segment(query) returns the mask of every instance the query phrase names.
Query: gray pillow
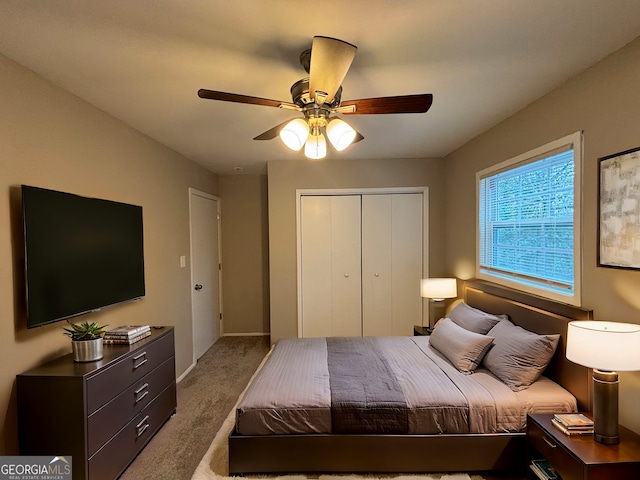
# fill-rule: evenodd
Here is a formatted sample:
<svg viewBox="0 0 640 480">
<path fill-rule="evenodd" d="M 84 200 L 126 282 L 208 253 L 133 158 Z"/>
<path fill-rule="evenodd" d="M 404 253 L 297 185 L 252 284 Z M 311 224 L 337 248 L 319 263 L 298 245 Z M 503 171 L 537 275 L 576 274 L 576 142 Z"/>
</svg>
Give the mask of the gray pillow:
<svg viewBox="0 0 640 480">
<path fill-rule="evenodd" d="M 444 318 L 430 335 L 429 344 L 441 353 L 460 371 L 466 374 L 470 374 L 477 368 L 492 342 L 494 338 L 488 336 L 475 333 L 465 329 L 457 325 L 449 318 Z"/>
<path fill-rule="evenodd" d="M 458 325 L 470 331 L 481 334 L 486 334 L 490 330 L 502 319 L 507 319 L 507 315 L 493 315 L 472 307 L 463 302 L 461 302 L 452 309 L 447 316 L 449 318 Z"/>
<path fill-rule="evenodd" d="M 495 338 L 492 348 L 484 357 L 483 364 L 497 377 L 510 387 L 514 392 L 525 389 L 538 379 L 552 359 L 558 343 L 560 335 L 541 335 L 531 332 L 513 324 L 507 320 L 503 320 L 490 330 L 489 335 Z"/>
</svg>

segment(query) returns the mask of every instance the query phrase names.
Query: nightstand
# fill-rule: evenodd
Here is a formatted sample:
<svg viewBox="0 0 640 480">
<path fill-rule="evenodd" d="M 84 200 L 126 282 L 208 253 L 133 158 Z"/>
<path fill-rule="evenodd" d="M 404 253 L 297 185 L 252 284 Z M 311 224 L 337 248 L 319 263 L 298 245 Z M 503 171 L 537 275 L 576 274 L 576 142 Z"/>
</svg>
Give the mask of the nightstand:
<svg viewBox="0 0 640 480">
<path fill-rule="evenodd" d="M 432 330 L 428 327 L 418 325 L 414 325 L 414 336 L 426 336 L 430 335 Z"/>
<path fill-rule="evenodd" d="M 551 424 L 552 414 L 530 414 L 527 418 L 527 460 L 529 465 L 532 459 L 541 458 L 546 458 L 563 480 L 635 480 L 640 479 L 640 436 L 628 429 L 620 426 L 620 443 L 616 445 L 605 445 L 595 442 L 592 435 L 565 435 Z M 529 471 L 529 479 L 537 479 L 533 472 Z"/>
</svg>

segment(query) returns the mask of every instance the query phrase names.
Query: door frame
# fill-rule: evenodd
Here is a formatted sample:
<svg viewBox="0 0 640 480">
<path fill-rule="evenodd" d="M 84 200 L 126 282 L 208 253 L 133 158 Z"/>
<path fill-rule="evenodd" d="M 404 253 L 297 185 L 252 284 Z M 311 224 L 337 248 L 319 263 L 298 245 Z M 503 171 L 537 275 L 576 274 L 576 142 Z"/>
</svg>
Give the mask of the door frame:
<svg viewBox="0 0 640 480">
<path fill-rule="evenodd" d="M 328 196 L 341 195 L 363 195 L 404 194 L 419 193 L 423 195 L 423 235 L 422 278 L 428 278 L 429 246 L 429 187 L 425 186 L 418 186 L 414 187 L 383 187 L 361 188 L 326 189 L 296 189 L 296 227 L 297 271 L 296 287 L 297 303 L 297 335 L 301 338 L 302 330 L 302 293 L 301 284 L 302 280 L 301 221 L 301 197 L 306 196 L 317 196 L 324 195 Z M 428 316 L 429 308 L 428 299 L 423 299 L 422 306 L 422 317 L 424 322 L 425 312 Z"/>
<path fill-rule="evenodd" d="M 195 195 L 211 200 L 216 201 L 217 243 L 219 267 L 218 270 L 218 280 L 219 328 L 220 336 L 224 336 L 222 286 L 222 273 L 221 222 L 221 202 L 220 197 L 190 187 L 188 188 L 189 196 L 189 231 L 190 253 L 190 265 L 189 263 L 190 275 L 191 313 L 192 337 L 192 361 L 195 366 L 197 361 L 195 348 L 196 322 L 194 308 L 194 289 L 193 266 L 193 234 L 192 197 Z"/>
</svg>

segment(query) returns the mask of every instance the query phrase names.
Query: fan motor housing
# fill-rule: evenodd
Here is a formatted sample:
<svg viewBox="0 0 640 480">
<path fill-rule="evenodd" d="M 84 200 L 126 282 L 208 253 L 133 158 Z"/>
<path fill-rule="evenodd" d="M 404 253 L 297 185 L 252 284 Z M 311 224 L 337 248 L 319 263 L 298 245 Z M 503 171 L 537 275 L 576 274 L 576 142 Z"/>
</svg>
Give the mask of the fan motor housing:
<svg viewBox="0 0 640 480">
<path fill-rule="evenodd" d="M 293 84 L 290 90 L 293 103 L 302 108 L 304 108 L 315 102 L 310 98 L 309 87 L 309 78 L 305 77 Z M 342 86 L 340 86 L 337 91 L 332 102 L 323 104 L 330 109 L 333 108 L 338 107 L 341 101 Z"/>
</svg>

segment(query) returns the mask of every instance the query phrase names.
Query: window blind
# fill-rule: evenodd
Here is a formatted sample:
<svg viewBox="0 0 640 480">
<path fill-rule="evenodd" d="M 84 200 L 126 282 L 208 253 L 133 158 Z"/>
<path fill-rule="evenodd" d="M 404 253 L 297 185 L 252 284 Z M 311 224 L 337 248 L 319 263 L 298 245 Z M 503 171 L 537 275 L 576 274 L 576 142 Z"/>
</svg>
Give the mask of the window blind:
<svg viewBox="0 0 640 480">
<path fill-rule="evenodd" d="M 481 271 L 497 276 L 510 277 L 521 283 L 527 283 L 564 293 L 572 293 L 574 288 L 574 179 L 575 167 L 573 146 L 569 145 L 563 150 L 480 179 L 479 189 L 479 266 Z"/>
</svg>

